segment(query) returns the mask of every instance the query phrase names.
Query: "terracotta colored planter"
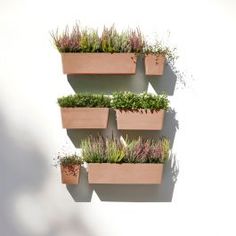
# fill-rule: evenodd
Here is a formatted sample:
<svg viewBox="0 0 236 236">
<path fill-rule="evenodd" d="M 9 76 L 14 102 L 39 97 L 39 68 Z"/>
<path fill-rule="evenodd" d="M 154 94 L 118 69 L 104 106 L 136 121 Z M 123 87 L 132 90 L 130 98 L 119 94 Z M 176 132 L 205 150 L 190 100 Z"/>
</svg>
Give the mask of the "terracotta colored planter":
<svg viewBox="0 0 236 236">
<path fill-rule="evenodd" d="M 108 53 L 61 53 L 63 69 L 64 74 L 136 74 L 136 58 L 134 53 L 112 53 L 114 54 Z"/>
<path fill-rule="evenodd" d="M 120 130 L 161 130 L 163 127 L 164 118 L 165 110 L 153 111 L 148 110 L 146 111 L 143 109 L 139 109 L 141 110 L 133 111 L 116 110 L 117 125 L 117 129 Z"/>
<path fill-rule="evenodd" d="M 63 128 L 72 129 L 103 129 L 107 128 L 109 112 L 109 108 L 61 108 L 61 110 L 62 124 Z"/>
<path fill-rule="evenodd" d="M 163 55 L 158 55 L 150 54 L 145 56 L 145 74 L 148 75 L 163 75 L 165 63 L 165 56 Z"/>
<path fill-rule="evenodd" d="M 89 184 L 160 184 L 162 180 L 163 164 L 135 164 L 125 163 L 121 164 L 99 163 L 88 163 L 88 180 Z"/>
<path fill-rule="evenodd" d="M 61 180 L 63 184 L 79 184 L 80 170 L 80 165 L 76 165 L 66 166 L 61 165 Z"/>
</svg>

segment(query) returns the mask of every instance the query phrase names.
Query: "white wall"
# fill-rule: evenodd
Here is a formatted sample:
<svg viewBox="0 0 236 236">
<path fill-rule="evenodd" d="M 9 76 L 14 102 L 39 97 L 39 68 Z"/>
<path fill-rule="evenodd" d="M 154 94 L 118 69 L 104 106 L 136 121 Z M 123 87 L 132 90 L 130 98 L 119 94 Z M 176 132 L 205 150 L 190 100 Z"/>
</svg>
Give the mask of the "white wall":
<svg viewBox="0 0 236 236">
<path fill-rule="evenodd" d="M 1 47 L 0 58 L 0 142 L 1 147 L 0 184 L 0 235 L 9 236 L 48 235 L 67 236 L 81 235 L 86 236 L 154 235 L 236 235 L 234 221 L 236 208 L 235 199 L 235 170 L 236 160 L 234 150 L 235 121 L 234 102 L 236 98 L 235 94 L 236 14 L 236 2 L 232 0 L 189 1 L 185 0 L 174 1 L 147 0 L 143 2 L 121 0 L 116 2 L 106 0 L 94 1 L 64 1 L 0 0 L 0 43 Z M 74 92 L 66 77 L 62 74 L 59 54 L 53 47 L 50 41 L 49 31 L 67 24 L 72 24 L 78 19 L 82 24 L 101 28 L 104 24 L 108 25 L 114 23 L 120 28 L 140 26 L 146 34 L 158 33 L 165 36 L 167 31 L 171 31 L 171 42 L 177 46 L 180 58 L 177 64 L 178 69 L 185 73 L 186 87 L 177 82 L 174 95 L 170 96 L 172 107 L 177 111 L 176 118 L 180 125 L 176 133 L 173 148 L 179 167 L 178 179 L 172 191 L 168 191 L 168 181 L 169 168 L 165 173 L 164 187 L 158 187 L 145 189 L 129 188 L 102 188 L 93 190 L 91 202 L 81 202 L 81 198 L 87 199 L 92 190 L 87 188 L 83 184 L 77 188 L 67 188 L 59 183 L 59 170 L 52 167 L 52 156 L 64 142 L 71 143 L 66 131 L 61 128 L 60 114 L 56 101 L 56 97 Z M 123 201 L 122 195 L 127 199 L 142 199 L 143 203 Z M 166 86 L 160 80 L 156 85 Z M 117 198 L 111 193 L 117 191 Z M 150 82 L 149 89 L 153 89 Z"/>
</svg>

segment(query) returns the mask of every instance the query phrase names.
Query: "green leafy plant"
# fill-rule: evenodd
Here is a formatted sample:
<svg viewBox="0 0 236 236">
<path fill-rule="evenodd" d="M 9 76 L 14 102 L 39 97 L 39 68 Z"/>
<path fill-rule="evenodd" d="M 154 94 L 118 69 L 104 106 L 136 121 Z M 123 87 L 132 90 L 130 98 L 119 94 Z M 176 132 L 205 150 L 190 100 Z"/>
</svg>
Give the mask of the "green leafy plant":
<svg viewBox="0 0 236 236">
<path fill-rule="evenodd" d="M 146 140 L 140 137 L 136 140 L 130 140 L 126 139 L 127 146 L 126 149 L 126 154 L 124 160 L 124 162 L 133 163 L 163 163 L 168 159 L 169 155 L 169 140 L 165 138 L 164 137 L 157 140 L 151 139 L 146 139 Z"/>
<path fill-rule="evenodd" d="M 58 98 L 58 103 L 60 107 L 99 107 L 101 108 L 106 107 L 110 107 L 110 101 L 111 99 L 109 97 L 102 94 L 84 94 L 78 93 L 74 95 L 64 96 L 60 98 Z"/>
<path fill-rule="evenodd" d="M 120 32 L 117 31 L 114 25 L 109 28 L 105 26 L 100 37 L 97 30 L 85 28 L 86 29 L 81 29 L 77 23 L 70 32 L 68 25 L 62 33 L 59 33 L 58 29 L 54 32 L 50 32 L 54 43 L 59 52 L 63 53 L 70 52 L 79 52 L 83 53 L 94 52 L 122 53 L 126 53 L 130 52 L 135 53 L 142 53 L 145 45 L 145 41 L 143 35 L 139 29 L 131 30 L 127 30 Z"/>
<path fill-rule="evenodd" d="M 115 92 L 111 101 L 111 107 L 115 109 L 127 110 L 148 109 L 154 110 L 158 110 L 162 109 L 167 110 L 169 106 L 169 100 L 168 100 L 166 95 L 163 94 L 161 95 L 148 94 L 148 93 L 135 94 L 131 92 Z"/>
</svg>

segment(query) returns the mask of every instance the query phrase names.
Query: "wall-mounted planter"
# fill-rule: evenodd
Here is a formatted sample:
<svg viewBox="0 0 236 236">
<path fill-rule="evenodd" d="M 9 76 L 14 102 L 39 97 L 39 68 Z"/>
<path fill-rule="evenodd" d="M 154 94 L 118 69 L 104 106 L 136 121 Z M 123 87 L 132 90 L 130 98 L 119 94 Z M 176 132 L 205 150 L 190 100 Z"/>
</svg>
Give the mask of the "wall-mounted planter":
<svg viewBox="0 0 236 236">
<path fill-rule="evenodd" d="M 103 129 L 107 128 L 109 112 L 109 108 L 61 108 L 61 110 L 62 124 L 63 128 L 72 129 Z"/>
<path fill-rule="evenodd" d="M 164 55 L 163 55 L 147 54 L 149 55 L 145 55 L 145 74 L 148 75 L 163 75 L 164 71 L 165 61 L 166 60 Z"/>
<path fill-rule="evenodd" d="M 61 180 L 63 184 L 79 184 L 80 176 L 80 165 L 73 165 L 65 166 L 61 165 Z"/>
<path fill-rule="evenodd" d="M 121 164 L 99 163 L 88 163 L 88 180 L 89 184 L 160 184 L 162 180 L 163 164 L 135 164 L 125 163 Z"/>
<path fill-rule="evenodd" d="M 130 111 L 120 110 L 116 109 L 117 129 L 120 130 L 161 130 L 163 126 L 165 110 L 154 111 L 142 109 Z"/>
<path fill-rule="evenodd" d="M 136 57 L 134 53 L 77 53 L 61 53 L 63 69 L 63 74 L 136 74 Z"/>
</svg>

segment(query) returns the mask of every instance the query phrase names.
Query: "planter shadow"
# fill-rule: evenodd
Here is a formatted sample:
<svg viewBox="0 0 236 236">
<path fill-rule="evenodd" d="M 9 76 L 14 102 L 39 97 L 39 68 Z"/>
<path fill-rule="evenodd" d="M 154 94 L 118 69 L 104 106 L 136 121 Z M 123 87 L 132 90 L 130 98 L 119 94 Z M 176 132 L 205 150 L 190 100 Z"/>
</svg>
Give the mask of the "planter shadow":
<svg viewBox="0 0 236 236">
<path fill-rule="evenodd" d="M 111 94 L 115 91 L 131 91 L 136 93 L 140 93 L 147 90 L 148 86 L 148 81 L 145 77 L 144 72 L 144 67 L 142 58 L 139 57 L 137 63 L 137 69 L 135 75 L 80 75 L 76 74 L 72 75 L 67 75 L 68 81 L 75 92 L 85 93 L 89 91 L 89 93 L 98 93 Z"/>
<path fill-rule="evenodd" d="M 177 77 L 176 73 L 172 70 L 171 66 L 167 63 L 165 66 L 164 72 L 163 75 L 159 76 L 146 76 L 147 80 L 148 80 L 155 91 L 156 92 L 159 94 L 165 92 L 168 96 L 174 95 L 174 91 L 176 86 L 177 78 Z"/>
<path fill-rule="evenodd" d="M 162 184 L 158 185 L 122 185 L 102 184 L 92 185 L 96 193 L 101 201 L 134 202 L 171 202 L 172 200 L 175 185 L 179 171 L 175 156 L 171 155 L 170 159 L 166 163 L 164 168 L 163 179 Z"/>
<path fill-rule="evenodd" d="M 170 149 L 173 146 L 176 133 L 179 128 L 179 123 L 177 119 L 176 121 L 176 114 L 175 110 L 172 110 L 172 109 L 165 113 L 165 115 L 163 129 L 159 131 L 153 131 L 155 130 L 150 131 L 142 130 L 120 130 L 118 134 L 124 138 L 126 137 L 126 136 L 131 139 L 135 139 L 139 137 L 140 136 L 144 138 L 148 138 L 157 139 L 161 136 L 164 136 L 168 138 L 170 142 Z"/>
<path fill-rule="evenodd" d="M 81 166 L 80 181 L 78 185 L 66 185 L 66 187 L 71 196 L 75 202 L 90 202 L 92 197 L 93 189 L 88 183 L 88 175 L 86 170 L 85 167 Z"/>
<path fill-rule="evenodd" d="M 18 199 L 22 196 L 26 196 L 30 198 L 34 201 L 34 195 L 42 192 L 44 186 L 48 180 L 50 171 L 50 167 L 43 156 L 45 155 L 40 146 L 34 138 L 31 139 L 27 137 L 31 135 L 30 129 L 23 127 L 19 130 L 17 129 L 13 136 L 11 132 L 12 127 L 14 127 L 8 117 L 4 117 L 1 112 L 0 115 L 0 127 L 1 131 L 0 142 L 1 155 L 0 176 L 0 199 L 1 197 L 0 206 L 0 229 L 1 235 L 12 235 L 25 236 L 32 235 L 26 229 L 19 216 L 24 214 L 24 212 L 18 213 L 15 207 Z M 25 211 L 30 211 L 28 207 Z M 11 130 L 7 128 L 11 126 Z M 22 140 L 23 134 L 25 138 Z M 1 111 L 4 109 L 1 106 Z M 37 204 L 36 200 L 34 204 Z"/>
<path fill-rule="evenodd" d="M 115 136 L 114 137 L 119 135 L 119 131 L 117 130 L 116 125 L 115 111 L 111 109 L 110 108 L 109 113 L 108 125 L 107 129 L 93 129 L 95 130 L 87 129 L 67 129 L 67 134 L 72 142 L 76 148 L 80 148 L 81 140 L 86 138 L 90 135 L 95 136 L 99 134 L 110 138 L 113 136 Z"/>
</svg>

